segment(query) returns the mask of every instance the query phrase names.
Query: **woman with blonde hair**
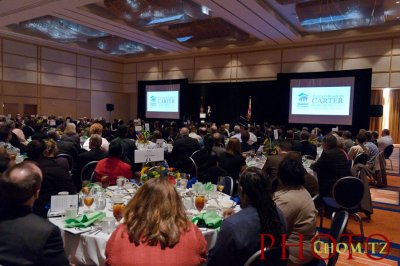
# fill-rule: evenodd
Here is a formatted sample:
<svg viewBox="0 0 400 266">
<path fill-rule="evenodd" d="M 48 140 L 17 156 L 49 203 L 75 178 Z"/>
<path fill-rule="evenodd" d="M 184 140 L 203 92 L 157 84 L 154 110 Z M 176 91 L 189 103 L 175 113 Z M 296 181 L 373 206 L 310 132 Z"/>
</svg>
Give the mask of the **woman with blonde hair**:
<svg viewBox="0 0 400 266">
<path fill-rule="evenodd" d="M 94 134 L 100 135 L 101 137 L 103 130 L 103 126 L 99 123 L 95 123 L 90 126 L 89 131 L 90 136 Z M 108 152 L 109 148 L 109 144 L 108 140 L 102 137 L 101 151 Z M 88 138 L 83 145 L 83 149 L 84 149 L 88 151 L 90 150 L 89 146 L 89 142 L 90 138 Z"/>
<path fill-rule="evenodd" d="M 154 266 L 161 265 L 199 265 L 205 262 L 207 245 L 204 237 L 196 225 L 192 224 L 187 218 L 183 204 L 179 195 L 172 184 L 168 180 L 162 179 L 151 179 L 144 184 L 138 191 L 126 207 L 124 213 L 124 221 L 112 234 L 106 245 L 106 265 L 150 265 Z"/>
<path fill-rule="evenodd" d="M 79 149 L 80 145 L 80 138 L 76 131 L 76 125 L 73 123 L 67 123 L 62 136 L 61 139 L 65 141 L 70 141 L 74 143 Z"/>
</svg>

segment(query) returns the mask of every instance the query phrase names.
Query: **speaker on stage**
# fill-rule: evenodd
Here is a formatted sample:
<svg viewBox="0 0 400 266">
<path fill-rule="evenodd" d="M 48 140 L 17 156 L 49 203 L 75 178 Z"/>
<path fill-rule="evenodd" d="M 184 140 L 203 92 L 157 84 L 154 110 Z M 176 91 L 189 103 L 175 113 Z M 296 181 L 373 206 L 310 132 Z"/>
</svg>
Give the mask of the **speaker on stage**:
<svg viewBox="0 0 400 266">
<path fill-rule="evenodd" d="M 114 104 L 106 104 L 106 110 L 109 111 L 114 111 Z"/>
<path fill-rule="evenodd" d="M 383 105 L 370 105 L 369 108 L 369 117 L 382 117 L 383 113 Z"/>
</svg>

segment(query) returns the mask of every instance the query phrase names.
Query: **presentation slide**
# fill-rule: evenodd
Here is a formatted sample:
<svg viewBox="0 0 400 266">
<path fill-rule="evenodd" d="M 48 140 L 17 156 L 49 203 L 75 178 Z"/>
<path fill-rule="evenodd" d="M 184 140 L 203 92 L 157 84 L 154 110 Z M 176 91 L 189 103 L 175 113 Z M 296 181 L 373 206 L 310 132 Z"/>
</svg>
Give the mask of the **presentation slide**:
<svg viewBox="0 0 400 266">
<path fill-rule="evenodd" d="M 180 84 L 169 84 L 167 85 L 150 85 L 146 86 L 146 118 L 176 119 L 180 119 L 179 104 L 179 94 Z"/>
<path fill-rule="evenodd" d="M 321 124 L 344 125 L 352 125 L 352 119 L 353 97 L 354 77 L 347 77 L 343 78 L 332 78 L 322 79 L 300 80 L 291 80 L 289 111 L 289 123 Z"/>
</svg>

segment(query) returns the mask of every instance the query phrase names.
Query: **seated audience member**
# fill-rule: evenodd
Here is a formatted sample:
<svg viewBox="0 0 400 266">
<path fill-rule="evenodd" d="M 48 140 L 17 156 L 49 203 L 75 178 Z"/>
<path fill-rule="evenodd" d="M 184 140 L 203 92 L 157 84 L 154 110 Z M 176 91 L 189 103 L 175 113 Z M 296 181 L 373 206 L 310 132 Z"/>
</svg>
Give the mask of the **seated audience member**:
<svg viewBox="0 0 400 266">
<path fill-rule="evenodd" d="M 93 134 L 102 135 L 103 127 L 100 123 L 94 123 L 94 124 L 90 126 L 89 133 L 91 135 Z M 101 148 L 103 151 L 108 152 L 109 144 L 109 143 L 106 138 L 102 138 L 102 144 Z M 87 139 L 83 145 L 83 149 L 88 150 L 90 150 L 89 145 L 89 139 Z"/>
<path fill-rule="evenodd" d="M 58 152 L 56 142 L 53 139 L 45 140 L 45 142 L 47 147 L 44 153 L 44 156 L 50 159 L 55 161 L 59 166 L 65 168 L 68 172 L 70 167 L 68 161 L 66 158 L 60 157 L 56 158 L 57 150 Z"/>
<path fill-rule="evenodd" d="M 15 122 L 15 126 L 12 130 L 13 133 L 16 134 L 16 135 L 21 143 L 25 143 L 26 141 L 25 135 L 24 134 L 22 130 L 22 123 L 20 122 Z"/>
<path fill-rule="evenodd" d="M 109 145 L 108 157 L 99 161 L 95 169 L 95 179 L 99 182 L 102 176 L 108 176 L 110 180 L 110 185 L 115 185 L 118 177 L 124 177 L 128 179 L 132 179 L 132 171 L 130 165 L 122 161 L 122 152 L 123 152 L 121 144 L 117 142 L 114 142 Z"/>
<path fill-rule="evenodd" d="M 29 119 L 25 121 L 25 125 L 22 129 L 26 139 L 27 140 L 33 135 L 35 131 L 33 127 L 34 127 L 35 123 L 33 120 Z"/>
<path fill-rule="evenodd" d="M 173 165 L 180 170 L 184 170 L 185 164 L 190 156 L 196 151 L 200 149 L 199 143 L 198 141 L 194 139 L 189 137 L 189 132 L 187 128 L 183 127 L 180 131 L 181 138 L 175 140 L 173 144 L 173 148 L 171 156 L 173 161 Z"/>
<path fill-rule="evenodd" d="M 219 166 L 227 172 L 229 176 L 233 177 L 234 183 L 234 188 L 233 193 L 235 194 L 237 191 L 237 185 L 236 181 L 237 181 L 241 172 L 246 168 L 246 164 L 245 160 L 241 154 L 241 148 L 239 139 L 235 138 L 231 138 L 228 143 L 226 148 L 226 152 L 221 155 L 219 159 Z"/>
<path fill-rule="evenodd" d="M 214 145 L 214 141 L 211 135 L 206 135 L 204 138 L 204 148 L 198 152 L 194 154 L 192 158 L 195 162 L 198 168 L 198 172 L 199 178 L 203 176 L 207 170 L 211 167 L 215 167 L 217 164 L 218 158 L 215 152 L 212 151 L 213 145 Z"/>
<path fill-rule="evenodd" d="M 242 153 L 251 151 L 252 149 L 254 152 L 254 148 L 250 145 L 248 143 L 250 136 L 248 132 L 246 131 L 245 131 L 241 133 L 241 151 Z"/>
<path fill-rule="evenodd" d="M 316 158 L 317 154 L 317 147 L 313 144 L 311 144 L 309 140 L 310 136 L 309 132 L 307 131 L 302 131 L 300 135 L 300 143 L 299 143 L 293 147 L 293 150 L 296 151 L 300 152 L 302 156 L 306 155 L 310 156 L 314 159 Z"/>
<path fill-rule="evenodd" d="M 372 143 L 374 143 L 378 148 L 378 143 L 377 141 L 379 137 L 379 133 L 376 131 L 372 131 L 371 136 L 372 134 L 372 140 L 371 138 Z"/>
<path fill-rule="evenodd" d="M 354 146 L 355 145 L 353 140 L 352 139 L 352 135 L 350 131 L 347 130 L 343 132 L 342 136 L 344 140 L 344 145 L 343 147 L 346 152 L 349 153 L 350 148 Z"/>
<path fill-rule="evenodd" d="M 39 139 L 44 140 L 48 138 L 47 133 L 44 127 L 43 123 L 38 121 L 34 125 L 34 133 L 31 137 L 32 140 L 37 140 Z"/>
<path fill-rule="evenodd" d="M 118 126 L 118 137 L 111 141 L 115 143 L 120 143 L 122 148 L 122 161 L 128 164 L 133 168 L 134 164 L 134 153 L 137 148 L 135 144 L 135 142 L 128 138 L 127 139 L 128 130 L 127 126 L 123 125 L 119 125 L 121 126 Z"/>
<path fill-rule="evenodd" d="M 24 162 L 14 166 L 0 176 L 0 265 L 69 265 L 63 246 L 63 242 L 58 227 L 46 220 L 33 214 L 32 211 L 33 204 L 38 197 L 42 181 L 42 174 L 39 168 L 35 164 L 28 162 Z"/>
<path fill-rule="evenodd" d="M 195 139 L 200 142 L 202 141 L 202 137 L 201 136 L 197 134 L 197 128 L 195 126 L 191 126 L 190 129 L 189 137 Z"/>
<path fill-rule="evenodd" d="M 336 137 L 332 135 L 328 135 L 323 138 L 322 144 L 323 150 L 320 158 L 313 164 L 309 167 L 317 173 L 319 186 L 320 196 L 321 197 L 331 196 L 331 193 L 333 185 L 337 180 L 343 177 L 350 175 L 350 164 L 347 158 L 347 154 L 339 149 Z"/>
<path fill-rule="evenodd" d="M 377 139 L 378 147 L 379 151 L 383 151 L 386 147 L 393 144 L 393 141 L 391 136 L 390 135 L 390 131 L 387 129 L 383 129 L 381 134 L 381 138 Z"/>
<path fill-rule="evenodd" d="M 34 213 L 35 213 L 43 217 L 47 217 L 47 212 L 50 207 L 50 200 L 52 195 L 56 195 L 62 191 L 66 191 L 72 194 L 78 193 L 77 192 L 76 188 L 66 168 L 60 167 L 58 163 L 50 159 L 45 157 L 45 153 L 47 148 L 45 141 L 38 139 L 30 142 L 27 147 L 27 153 L 28 159 L 35 162 L 43 173 L 43 179 L 42 186 L 40 191 L 39 198 L 35 201 L 34 206 Z"/>
<path fill-rule="evenodd" d="M 62 136 L 61 139 L 62 140 L 66 141 L 67 140 L 72 142 L 76 145 L 79 150 L 80 146 L 80 138 L 76 130 L 76 125 L 73 123 L 67 123 Z"/>
<path fill-rule="evenodd" d="M 283 216 L 278 209 L 272 199 L 270 184 L 267 178 L 263 175 L 262 171 L 254 167 L 250 167 L 241 174 L 239 180 L 239 194 L 242 210 L 233 215 L 233 209 L 224 213 L 225 219 L 223 222 L 214 247 L 209 251 L 208 262 L 208 266 L 222 266 L 227 265 L 231 266 L 238 265 L 242 266 L 252 254 L 260 250 L 260 234 L 272 234 L 275 238 L 275 244 L 277 253 L 273 252 L 273 256 L 268 258 L 268 265 L 286 265 L 286 261 L 282 261 L 280 255 L 281 249 L 280 245 L 281 241 L 281 234 L 285 233 L 285 222 Z M 266 246 L 272 245 L 267 238 Z"/>
<path fill-rule="evenodd" d="M 70 155 L 73 159 L 75 165 L 79 150 L 75 144 L 71 141 L 67 139 L 68 140 L 61 140 L 58 133 L 57 133 L 56 129 L 50 129 L 47 134 L 49 139 L 51 139 L 55 141 L 57 146 L 57 154 L 66 154 Z"/>
<path fill-rule="evenodd" d="M 150 265 L 155 266 L 160 265 L 199 265 L 205 262 L 207 247 L 206 240 L 197 226 L 190 222 L 187 218 L 183 204 L 179 195 L 172 184 L 168 181 L 164 179 L 149 179 L 138 191 L 133 198 L 128 204 L 124 211 L 124 223 L 118 226 L 109 239 L 106 246 L 106 265 L 130 265 L 145 266 Z"/>
<path fill-rule="evenodd" d="M 100 135 L 94 134 L 90 137 L 89 141 L 89 145 L 90 151 L 87 151 L 79 154 L 77 158 L 75 166 L 73 170 L 74 184 L 75 182 L 76 187 L 80 190 L 82 186 L 81 179 L 81 172 L 84 166 L 90 162 L 95 161 L 99 161 L 107 157 L 107 153 L 101 150 L 102 137 Z"/>
<path fill-rule="evenodd" d="M 316 229 L 317 211 L 310 194 L 304 187 L 305 181 L 304 168 L 301 162 L 297 159 L 287 155 L 280 164 L 279 167 L 278 174 L 281 185 L 278 190 L 274 194 L 274 200 L 277 206 L 283 213 L 287 223 L 288 229 L 288 236 L 287 243 L 289 247 L 289 260 L 288 265 L 302 265 L 307 263 L 313 259 L 311 242 L 316 234 Z M 299 244 L 300 239 L 302 239 L 304 260 L 299 258 L 299 248 L 294 246 Z"/>
<path fill-rule="evenodd" d="M 366 141 L 366 137 L 364 133 L 359 133 L 356 138 L 356 143 L 358 144 L 352 147 L 351 147 L 348 153 L 348 156 L 350 160 L 353 160 L 358 156 L 364 153 L 365 155 L 366 153 L 369 157 L 369 152 L 368 148 L 364 145 Z"/>
<path fill-rule="evenodd" d="M 13 154 L 8 154 L 6 149 L 5 148 L 0 146 L 0 174 L 4 173 L 8 168 L 13 166 L 16 162 L 16 156 Z"/>
<path fill-rule="evenodd" d="M 377 146 L 372 142 L 372 135 L 370 131 L 367 131 L 366 133 L 365 131 L 366 141 L 364 145 L 369 151 L 369 155 L 368 162 L 370 164 L 374 163 L 375 159 L 379 154 L 379 150 Z"/>
<path fill-rule="evenodd" d="M 19 149 L 11 144 L 10 141 L 12 137 L 12 133 L 10 129 L 6 127 L 1 127 L 0 130 L 0 146 L 5 148 L 6 149 L 8 153 L 16 154 L 20 152 L 20 149 Z"/>
<path fill-rule="evenodd" d="M 19 152 L 25 152 L 26 150 L 26 141 L 23 136 L 22 140 L 14 131 L 18 132 L 18 133 L 23 135 L 23 133 L 21 129 L 17 129 L 15 128 L 16 124 L 14 121 L 10 120 L 7 120 L 5 124 L 6 128 L 8 128 L 11 132 L 11 138 L 9 141 L 10 144 L 16 148 L 17 148 L 21 151 Z M 21 123 L 19 122 L 17 122 L 19 125 L 21 128 Z"/>
<path fill-rule="evenodd" d="M 151 142 L 148 146 L 148 149 L 153 149 L 160 148 L 164 149 L 164 152 L 168 152 L 168 146 L 163 137 L 161 132 L 157 130 L 156 129 L 153 133 L 152 141 Z M 157 143 L 157 140 L 160 140 L 160 143 Z M 161 141 L 162 139 L 162 143 Z"/>
<path fill-rule="evenodd" d="M 217 155 L 219 157 L 226 151 L 225 146 L 223 140 L 224 142 L 224 140 L 220 133 L 213 133 L 212 136 L 214 141 L 214 145 L 212 149 Z"/>
<path fill-rule="evenodd" d="M 273 190 L 274 188 L 274 181 L 277 180 L 278 175 L 277 174 L 279 165 L 281 162 L 285 157 L 288 152 L 292 151 L 292 145 L 290 140 L 284 140 L 279 143 L 278 154 L 276 155 L 272 155 L 268 156 L 266 161 L 263 167 L 263 170 L 270 179 L 271 184 L 273 184 Z"/>
</svg>

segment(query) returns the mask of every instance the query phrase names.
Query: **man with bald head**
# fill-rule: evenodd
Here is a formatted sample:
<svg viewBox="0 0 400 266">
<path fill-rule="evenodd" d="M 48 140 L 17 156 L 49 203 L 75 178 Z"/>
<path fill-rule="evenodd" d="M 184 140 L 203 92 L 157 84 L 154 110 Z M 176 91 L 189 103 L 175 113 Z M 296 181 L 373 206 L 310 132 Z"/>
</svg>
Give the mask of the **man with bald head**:
<svg viewBox="0 0 400 266">
<path fill-rule="evenodd" d="M 199 142 L 195 139 L 189 137 L 189 132 L 188 128 L 184 127 L 180 129 L 180 138 L 176 140 L 173 144 L 172 156 L 173 164 L 174 166 L 180 170 L 186 170 L 181 167 L 184 167 L 187 163 L 188 159 L 194 151 L 201 149 L 200 148 Z"/>
<path fill-rule="evenodd" d="M 34 163 L 28 162 L 23 162 L 12 167 L 5 172 L 0 178 L 0 265 L 70 265 L 64 251 L 62 239 L 58 228 L 46 220 L 32 213 L 32 209 L 34 202 L 38 197 L 42 181 L 42 175 L 41 171 Z"/>
</svg>

